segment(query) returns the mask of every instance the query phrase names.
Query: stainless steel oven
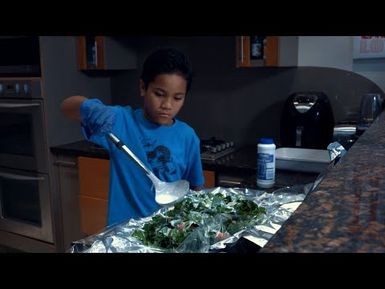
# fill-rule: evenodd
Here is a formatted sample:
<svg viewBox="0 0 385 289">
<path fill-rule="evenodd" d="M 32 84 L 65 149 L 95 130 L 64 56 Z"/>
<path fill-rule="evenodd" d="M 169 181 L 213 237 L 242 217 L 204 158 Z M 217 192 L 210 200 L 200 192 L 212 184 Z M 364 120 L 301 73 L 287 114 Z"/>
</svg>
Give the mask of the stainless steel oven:
<svg viewBox="0 0 385 289">
<path fill-rule="evenodd" d="M 43 101 L 40 95 L 40 83 L 33 79 L 13 80 L 8 80 L 0 80 L 0 166 L 3 167 L 48 173 L 47 150 L 47 146 L 44 135 L 43 110 Z"/>
<path fill-rule="evenodd" d="M 14 79 L 0 79 L 0 231 L 16 234 L 53 243 L 52 218 L 48 165 L 48 154 L 44 118 L 44 101 L 41 94 L 40 78 L 22 78 Z"/>
<path fill-rule="evenodd" d="M 0 168 L 0 230 L 6 231 L 49 242 L 53 242 L 52 225 L 48 175 L 32 172 L 25 172 L 18 170 Z"/>
</svg>

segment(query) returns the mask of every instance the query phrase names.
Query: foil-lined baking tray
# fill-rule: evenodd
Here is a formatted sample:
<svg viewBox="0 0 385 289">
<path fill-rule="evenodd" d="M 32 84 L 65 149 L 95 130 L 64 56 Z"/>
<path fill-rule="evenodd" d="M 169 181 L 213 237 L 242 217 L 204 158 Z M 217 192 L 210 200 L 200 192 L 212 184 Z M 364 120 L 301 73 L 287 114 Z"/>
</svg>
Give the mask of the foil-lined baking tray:
<svg viewBox="0 0 385 289">
<path fill-rule="evenodd" d="M 76 253 L 79 252 L 87 253 L 128 252 L 136 253 L 145 252 L 145 253 L 156 252 L 160 253 L 165 252 L 199 253 L 210 252 L 225 252 L 225 248 L 236 243 L 241 238 L 245 238 L 260 247 L 264 246 L 303 201 L 308 193 L 313 188 L 313 183 L 303 186 L 297 186 L 282 188 L 270 193 L 264 191 L 245 188 L 228 188 L 218 187 L 197 192 L 191 191 L 187 197 L 193 198 L 195 194 L 221 194 L 225 196 L 235 195 L 244 199 L 251 200 L 261 207 L 265 208 L 265 213 L 258 217 L 253 224 L 229 236 L 222 240 L 212 244 L 208 242 L 208 233 L 209 227 L 213 228 L 213 222 L 209 222 L 207 226 L 192 238 L 187 241 L 182 242 L 182 245 L 175 249 L 167 249 L 157 248 L 145 245 L 139 240 L 132 235 L 134 231 L 140 229 L 155 216 L 161 215 L 168 211 L 173 209 L 173 207 L 163 208 L 148 217 L 137 220 L 133 219 L 111 227 L 100 233 L 74 242 L 68 252 Z"/>
</svg>

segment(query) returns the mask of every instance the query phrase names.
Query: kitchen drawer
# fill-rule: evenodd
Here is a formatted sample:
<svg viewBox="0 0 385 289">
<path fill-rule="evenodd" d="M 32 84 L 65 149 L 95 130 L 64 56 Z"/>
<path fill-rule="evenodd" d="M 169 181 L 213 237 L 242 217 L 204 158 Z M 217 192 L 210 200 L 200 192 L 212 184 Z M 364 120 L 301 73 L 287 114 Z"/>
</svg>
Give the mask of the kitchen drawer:
<svg viewBox="0 0 385 289">
<path fill-rule="evenodd" d="M 81 195 L 79 198 L 81 210 L 80 211 L 81 227 L 83 232 L 87 235 L 91 235 L 99 232 L 105 228 L 107 224 L 108 201 L 100 199 Z"/>
</svg>

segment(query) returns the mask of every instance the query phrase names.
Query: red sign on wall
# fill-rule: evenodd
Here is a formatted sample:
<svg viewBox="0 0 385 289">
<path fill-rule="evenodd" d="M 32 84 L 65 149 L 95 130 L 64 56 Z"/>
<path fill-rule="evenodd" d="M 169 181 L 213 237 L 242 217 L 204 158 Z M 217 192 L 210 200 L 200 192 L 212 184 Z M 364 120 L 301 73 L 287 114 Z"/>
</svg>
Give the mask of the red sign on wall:
<svg viewBox="0 0 385 289">
<path fill-rule="evenodd" d="M 385 36 L 356 36 L 358 37 L 353 37 L 353 59 L 374 58 L 385 58 Z"/>
</svg>

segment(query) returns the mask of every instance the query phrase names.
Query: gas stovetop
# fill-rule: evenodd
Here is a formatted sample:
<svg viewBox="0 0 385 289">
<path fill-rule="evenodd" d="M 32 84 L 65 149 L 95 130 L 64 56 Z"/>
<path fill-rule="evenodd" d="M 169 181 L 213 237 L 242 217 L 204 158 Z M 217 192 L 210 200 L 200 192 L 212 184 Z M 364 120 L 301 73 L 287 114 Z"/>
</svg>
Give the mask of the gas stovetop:
<svg viewBox="0 0 385 289">
<path fill-rule="evenodd" d="M 201 157 L 202 160 L 209 160 L 213 161 L 222 157 L 234 151 L 235 149 L 234 144 L 235 143 L 231 141 L 219 140 L 214 137 L 213 137 L 209 139 L 202 139 L 200 143 Z"/>
</svg>

